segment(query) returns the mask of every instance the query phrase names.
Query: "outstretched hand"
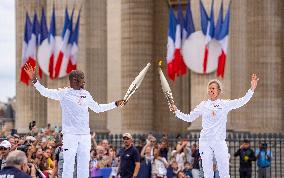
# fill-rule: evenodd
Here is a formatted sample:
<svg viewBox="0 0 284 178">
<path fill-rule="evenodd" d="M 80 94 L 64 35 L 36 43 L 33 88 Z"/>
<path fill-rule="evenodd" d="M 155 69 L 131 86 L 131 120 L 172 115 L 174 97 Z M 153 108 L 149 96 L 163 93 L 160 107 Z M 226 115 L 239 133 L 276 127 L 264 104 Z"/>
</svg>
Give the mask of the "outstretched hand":
<svg viewBox="0 0 284 178">
<path fill-rule="evenodd" d="M 126 105 L 127 101 L 125 100 L 119 100 L 115 102 L 116 106 L 124 107 L 122 106 Z"/>
<path fill-rule="evenodd" d="M 28 74 L 29 78 L 29 79 L 34 80 L 36 77 L 35 71 L 35 67 L 32 67 L 28 62 L 26 65 L 25 63 L 24 69 L 27 74 Z"/>
<path fill-rule="evenodd" d="M 251 90 L 254 91 L 256 89 L 257 85 L 259 79 L 256 74 L 252 74 L 251 81 Z"/>
</svg>

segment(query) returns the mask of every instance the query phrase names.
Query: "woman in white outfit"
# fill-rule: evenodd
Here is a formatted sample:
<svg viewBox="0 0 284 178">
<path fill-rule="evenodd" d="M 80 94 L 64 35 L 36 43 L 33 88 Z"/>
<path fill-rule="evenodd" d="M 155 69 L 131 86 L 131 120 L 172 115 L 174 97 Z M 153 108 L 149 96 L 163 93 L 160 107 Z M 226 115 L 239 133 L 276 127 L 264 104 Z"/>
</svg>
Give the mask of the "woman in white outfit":
<svg viewBox="0 0 284 178">
<path fill-rule="evenodd" d="M 227 116 L 229 111 L 239 108 L 244 105 L 250 100 L 253 95 L 255 89 L 256 89 L 259 78 L 257 78 L 256 74 L 253 74 L 251 78 L 251 88 L 247 92 L 245 96 L 241 98 L 233 100 L 227 100 L 219 99 L 219 96 L 222 91 L 222 87 L 220 81 L 216 80 L 213 80 L 208 83 L 208 94 L 209 98 L 207 101 L 203 101 L 192 111 L 188 114 L 183 113 L 174 105 L 170 106 L 170 110 L 175 112 L 176 116 L 177 117 L 187 122 L 191 122 L 200 116 L 202 116 L 202 129 L 200 134 L 199 143 L 199 149 L 201 156 L 204 173 L 204 178 L 211 178 L 214 176 L 213 167 L 213 153 L 217 161 L 217 165 L 219 169 L 219 173 L 221 178 L 229 178 L 229 164 L 228 147 L 225 140 L 226 136 L 226 130 Z"/>
</svg>

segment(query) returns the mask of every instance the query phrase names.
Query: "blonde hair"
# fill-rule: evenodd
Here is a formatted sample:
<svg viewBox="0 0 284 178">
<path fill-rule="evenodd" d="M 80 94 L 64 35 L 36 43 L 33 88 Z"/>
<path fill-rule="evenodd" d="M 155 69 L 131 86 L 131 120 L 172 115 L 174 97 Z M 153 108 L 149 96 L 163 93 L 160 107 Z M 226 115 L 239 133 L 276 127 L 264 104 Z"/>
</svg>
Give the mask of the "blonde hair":
<svg viewBox="0 0 284 178">
<path fill-rule="evenodd" d="M 220 95 L 223 91 L 223 87 L 221 82 L 217 79 L 212 79 L 214 80 L 210 80 L 208 83 L 207 88 L 212 84 L 214 83 L 217 84 L 217 85 Z"/>
</svg>

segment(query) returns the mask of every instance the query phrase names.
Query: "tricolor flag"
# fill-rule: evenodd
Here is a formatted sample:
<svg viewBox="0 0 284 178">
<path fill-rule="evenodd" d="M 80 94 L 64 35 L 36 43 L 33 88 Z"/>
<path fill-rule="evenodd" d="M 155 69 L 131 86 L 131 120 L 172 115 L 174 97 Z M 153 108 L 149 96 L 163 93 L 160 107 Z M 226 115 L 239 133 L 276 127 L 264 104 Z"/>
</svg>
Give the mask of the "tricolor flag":
<svg viewBox="0 0 284 178">
<path fill-rule="evenodd" d="M 26 54 L 25 54 L 27 61 L 23 64 L 28 63 L 34 68 L 36 67 L 36 52 L 38 40 L 39 28 L 39 24 L 37 18 L 37 14 L 35 13 L 34 15 L 32 27 L 32 31 L 30 39 L 29 38 L 28 44 L 26 50 Z M 26 77 L 22 81 L 28 85 L 29 81 L 27 74 L 26 73 Z M 22 74 L 21 77 L 22 79 Z M 24 67 L 23 65 L 22 67 Z"/>
<path fill-rule="evenodd" d="M 186 35 L 184 29 L 184 20 L 181 3 L 179 0 L 179 2 L 177 16 L 178 16 L 176 25 L 176 29 L 175 48 L 174 59 L 174 63 L 176 70 L 176 72 L 177 76 L 186 74 L 187 68 L 184 62 L 183 57 L 181 52 L 181 48 L 182 44 L 186 38 Z M 185 36 L 182 35 L 184 34 Z"/>
<path fill-rule="evenodd" d="M 48 68 L 49 77 L 52 79 L 54 79 L 54 69 L 55 47 L 55 42 L 56 30 L 56 26 L 55 9 L 53 5 L 53 8 L 50 24 L 49 36 L 48 36 L 50 48 L 50 54 Z"/>
<path fill-rule="evenodd" d="M 224 78 L 224 73 L 225 69 L 226 59 L 228 44 L 229 29 L 230 19 L 230 8 L 231 4 L 229 5 L 224 21 L 223 20 L 223 1 L 220 10 L 216 28 L 217 29 L 219 28 L 220 30 L 216 31 L 217 34 L 215 35 L 216 41 L 217 39 L 221 46 L 221 53 L 218 59 L 217 76 L 222 76 L 220 77 Z"/>
<path fill-rule="evenodd" d="M 209 51 L 208 50 L 209 43 L 214 36 L 214 31 L 215 27 L 214 20 L 214 7 L 213 9 L 214 4 L 214 0 L 212 0 L 211 7 L 210 19 L 208 16 L 205 9 L 203 4 L 201 0 L 200 1 L 200 5 L 201 23 L 201 27 L 202 31 L 205 36 L 205 49 L 204 53 L 203 68 L 203 72 L 206 73 L 207 63 L 208 59 L 208 55 Z"/>
<path fill-rule="evenodd" d="M 76 70 L 77 66 L 77 60 L 78 44 L 79 31 L 80 19 L 80 14 L 81 10 L 80 9 L 79 13 L 75 27 L 73 34 L 72 32 L 71 40 L 71 44 L 72 44 L 70 53 L 67 67 L 66 72 L 67 74 L 71 72 L 72 70 Z"/>
<path fill-rule="evenodd" d="M 39 45 L 42 45 L 43 41 L 47 39 L 48 37 L 48 28 L 47 26 L 45 13 L 44 8 L 42 8 L 42 12 L 40 26 L 39 41 Z M 42 76 L 42 69 L 41 71 L 40 65 L 38 65 L 39 69 L 40 76 L 41 74 Z"/>
<path fill-rule="evenodd" d="M 72 14 L 69 20 L 67 9 L 66 8 L 65 15 L 64 26 L 61 37 L 62 37 L 62 44 L 59 53 L 57 57 L 55 68 L 55 78 L 58 78 L 61 70 L 61 65 L 64 57 L 68 59 L 68 43 L 70 43 L 70 37 L 72 32 L 72 28 L 73 22 L 72 22 L 74 10 L 73 8 Z"/>
<path fill-rule="evenodd" d="M 187 39 L 194 31 L 195 33 L 195 27 L 193 22 L 193 18 L 192 16 L 190 0 L 188 0 L 186 10 L 185 20 L 184 27 L 184 35 L 186 38 Z"/>
<path fill-rule="evenodd" d="M 181 6 L 178 10 L 178 19 L 176 19 L 172 8 L 170 6 L 169 13 L 169 28 L 168 32 L 167 59 L 167 72 L 170 79 L 174 81 L 176 75 L 178 76 L 186 73 L 186 67 L 181 54 L 182 36 L 182 28 L 181 26 L 183 23 L 182 11 Z"/>
<path fill-rule="evenodd" d="M 29 16 L 27 12 L 26 14 L 25 26 L 24 33 L 24 37 L 22 47 L 22 59 L 21 68 L 20 81 L 27 85 L 28 85 L 29 81 L 29 77 L 25 71 L 24 70 L 24 66 L 29 62 L 28 59 L 27 50 L 29 41 L 30 41 L 32 34 L 32 24 Z"/>
<path fill-rule="evenodd" d="M 35 12 L 33 20 L 32 34 L 31 43 L 29 43 L 28 52 L 30 49 L 29 57 L 31 61 L 35 61 L 35 66 L 32 67 L 34 67 L 36 66 L 37 60 L 37 48 L 40 42 L 40 25 L 37 16 L 36 12 Z M 38 73 L 40 78 L 42 78 L 42 71 L 39 65 L 38 66 Z"/>
<path fill-rule="evenodd" d="M 175 49 L 175 43 L 176 23 L 176 19 L 172 7 L 170 7 L 169 10 L 169 15 L 168 30 L 168 34 L 167 51 L 167 73 L 168 77 L 172 80 L 174 80 L 175 76 L 174 64 L 173 64 Z"/>
</svg>

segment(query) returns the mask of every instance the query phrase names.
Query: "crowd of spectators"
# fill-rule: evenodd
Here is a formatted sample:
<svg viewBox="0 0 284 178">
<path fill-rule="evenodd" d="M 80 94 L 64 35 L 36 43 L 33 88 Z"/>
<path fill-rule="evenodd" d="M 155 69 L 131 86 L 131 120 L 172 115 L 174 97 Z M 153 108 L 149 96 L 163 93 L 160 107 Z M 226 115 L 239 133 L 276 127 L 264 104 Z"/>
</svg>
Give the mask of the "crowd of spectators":
<svg viewBox="0 0 284 178">
<path fill-rule="evenodd" d="M 150 133 L 146 136 L 141 138 L 134 144 L 140 155 L 140 172 L 145 178 L 149 177 L 154 178 L 203 178 L 201 159 L 197 143 L 191 143 L 187 140 L 178 136 L 176 145 L 169 145 L 168 137 L 164 136 L 158 140 Z M 27 162 L 33 166 L 36 171 L 36 177 L 53 178 L 62 178 L 63 162 L 62 135 L 58 128 L 51 129 L 50 124 L 44 129 L 38 129 L 35 122 L 30 123 L 30 133 L 27 135 L 18 135 L 16 134 L 4 135 L 2 131 L 2 140 L 0 144 L 0 169 L 3 170 L 7 165 L 7 158 L 10 153 L 16 150 L 20 150 L 26 154 Z M 96 134 L 92 132 L 92 143 L 90 163 L 90 170 L 106 168 L 111 168 L 111 176 L 115 178 L 119 177 L 120 151 L 121 147 L 117 148 L 110 144 L 108 140 L 104 139 L 97 142 Z M 258 168 L 258 174 L 260 178 L 269 178 L 268 171 L 270 167 L 272 154 L 268 149 L 266 144 L 261 144 L 260 148 L 254 152 L 249 146 L 249 141 L 245 140 L 238 151 L 233 156 L 240 156 L 240 176 L 249 178 L 251 173 L 251 161 L 257 161 Z M 213 160 L 214 177 L 219 178 L 217 163 Z M 31 175 L 31 167 L 26 173 Z M 74 177 L 76 177 L 76 166 L 75 165 Z"/>
</svg>

